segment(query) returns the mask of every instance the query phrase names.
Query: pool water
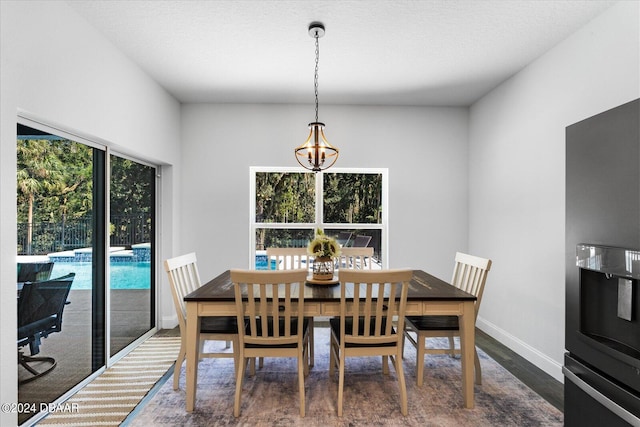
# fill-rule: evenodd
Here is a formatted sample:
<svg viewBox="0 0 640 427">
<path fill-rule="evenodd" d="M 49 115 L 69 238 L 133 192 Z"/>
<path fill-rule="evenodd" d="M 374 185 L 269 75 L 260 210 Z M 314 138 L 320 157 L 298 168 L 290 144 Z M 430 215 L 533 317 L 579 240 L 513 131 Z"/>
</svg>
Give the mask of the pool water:
<svg viewBox="0 0 640 427">
<path fill-rule="evenodd" d="M 111 285 L 111 289 L 149 289 L 151 273 L 149 262 L 112 262 L 110 265 Z M 60 277 L 72 272 L 76 273 L 72 287 L 72 289 L 92 289 L 92 266 L 91 262 L 55 262 L 50 278 Z M 267 270 L 268 266 L 266 256 L 262 255 L 256 255 L 256 269 L 261 270 Z M 271 269 L 276 269 L 276 261 L 271 259 Z"/>
<path fill-rule="evenodd" d="M 259 256 L 256 256 L 256 270 L 269 270 L 266 257 L 263 258 Z M 276 260 L 272 258 L 271 263 L 271 269 L 274 270 L 276 269 Z"/>
<path fill-rule="evenodd" d="M 115 262 L 110 264 L 111 289 L 150 289 L 151 266 L 150 262 Z M 82 289 L 92 289 L 92 262 L 55 262 L 50 278 L 54 278 L 62 276 L 72 272 L 76 273 L 71 290 Z"/>
</svg>

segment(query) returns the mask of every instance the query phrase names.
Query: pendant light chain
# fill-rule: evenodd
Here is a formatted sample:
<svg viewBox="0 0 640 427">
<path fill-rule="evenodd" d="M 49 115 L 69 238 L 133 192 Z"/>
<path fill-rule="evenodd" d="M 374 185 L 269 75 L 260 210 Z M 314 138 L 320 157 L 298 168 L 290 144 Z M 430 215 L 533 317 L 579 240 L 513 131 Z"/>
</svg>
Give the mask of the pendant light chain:
<svg viewBox="0 0 640 427">
<path fill-rule="evenodd" d="M 308 29 L 308 35 L 315 39 L 315 59 L 314 82 L 315 110 L 315 121 L 308 124 L 309 129 L 309 133 L 305 142 L 294 149 L 296 159 L 299 165 L 306 169 L 316 172 L 320 172 L 329 168 L 336 162 L 339 154 L 339 150 L 327 141 L 324 132 L 325 123 L 319 122 L 318 80 L 319 60 L 319 38 L 325 36 L 325 30 L 324 25 L 320 22 L 312 22 Z"/>
<path fill-rule="evenodd" d="M 319 53 L 319 36 L 316 30 L 315 37 L 315 44 L 316 48 L 315 53 L 316 58 L 315 59 L 315 70 L 314 79 L 315 101 L 315 122 L 318 122 L 318 75 Z"/>
</svg>

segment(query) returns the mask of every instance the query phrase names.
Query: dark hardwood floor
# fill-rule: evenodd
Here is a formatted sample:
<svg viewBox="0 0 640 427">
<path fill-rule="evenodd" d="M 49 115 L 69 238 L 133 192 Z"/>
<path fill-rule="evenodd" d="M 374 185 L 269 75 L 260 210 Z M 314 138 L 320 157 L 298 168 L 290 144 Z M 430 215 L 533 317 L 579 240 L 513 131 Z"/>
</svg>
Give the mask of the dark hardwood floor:
<svg viewBox="0 0 640 427">
<path fill-rule="evenodd" d="M 559 410 L 563 411 L 564 407 L 564 399 L 563 384 L 543 371 L 499 342 L 480 330 L 476 329 L 476 345 L 507 370 Z"/>
</svg>

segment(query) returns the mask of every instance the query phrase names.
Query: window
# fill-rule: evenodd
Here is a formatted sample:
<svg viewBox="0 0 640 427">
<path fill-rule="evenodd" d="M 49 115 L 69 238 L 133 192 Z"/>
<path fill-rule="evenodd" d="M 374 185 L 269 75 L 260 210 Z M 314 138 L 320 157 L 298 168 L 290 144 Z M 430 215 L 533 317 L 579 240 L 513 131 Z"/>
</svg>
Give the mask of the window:
<svg viewBox="0 0 640 427">
<path fill-rule="evenodd" d="M 305 247 L 313 236 L 315 228 L 320 227 L 328 234 L 339 238 L 340 243 L 345 246 L 363 245 L 373 247 L 375 262 L 382 268 L 386 268 L 388 210 L 387 205 L 387 169 L 346 169 L 334 168 L 329 172 L 316 173 L 293 169 L 254 167 L 250 169 L 251 175 L 251 209 L 255 214 L 250 223 L 250 235 L 251 241 L 250 264 L 261 270 L 267 268 L 265 251 L 267 247 Z"/>
</svg>

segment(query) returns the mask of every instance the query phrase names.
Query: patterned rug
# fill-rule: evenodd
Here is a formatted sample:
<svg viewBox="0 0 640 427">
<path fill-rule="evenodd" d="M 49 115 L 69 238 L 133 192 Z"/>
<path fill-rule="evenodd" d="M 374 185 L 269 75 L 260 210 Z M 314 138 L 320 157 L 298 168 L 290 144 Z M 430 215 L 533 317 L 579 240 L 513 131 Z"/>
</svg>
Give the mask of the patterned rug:
<svg viewBox="0 0 640 427">
<path fill-rule="evenodd" d="M 395 372 L 391 366 L 389 376 L 382 376 L 380 358 L 348 358 L 345 379 L 343 418 L 337 417 L 337 374 L 331 379 L 328 374 L 329 328 L 315 328 L 315 366 L 305 380 L 306 416 L 300 419 L 297 386 L 296 364 L 294 359 L 266 359 L 263 368 L 257 371 L 256 376 L 246 378 L 243 386 L 241 418 L 233 418 L 233 405 L 235 386 L 233 363 L 231 359 L 204 359 L 199 363 L 196 409 L 191 413 L 185 412 L 185 392 L 184 365 L 181 370 L 180 390 L 173 391 L 172 379 L 168 379 L 126 425 L 133 426 L 391 426 L 563 426 L 563 414 L 517 379 L 479 349 L 484 383 L 475 387 L 475 409 L 464 409 L 462 403 L 460 359 L 444 355 L 431 355 L 427 357 L 424 386 L 418 389 L 415 382 L 416 350 L 408 344 L 405 350 L 404 364 L 408 396 L 408 417 L 403 417 L 400 412 L 399 394 Z M 206 343 L 222 348 L 224 343 Z"/>
<path fill-rule="evenodd" d="M 180 337 L 157 337 L 153 336 L 115 364 L 61 405 L 59 409 L 54 411 L 38 423 L 38 425 L 75 426 L 119 426 L 174 364 L 180 347 Z"/>
</svg>

